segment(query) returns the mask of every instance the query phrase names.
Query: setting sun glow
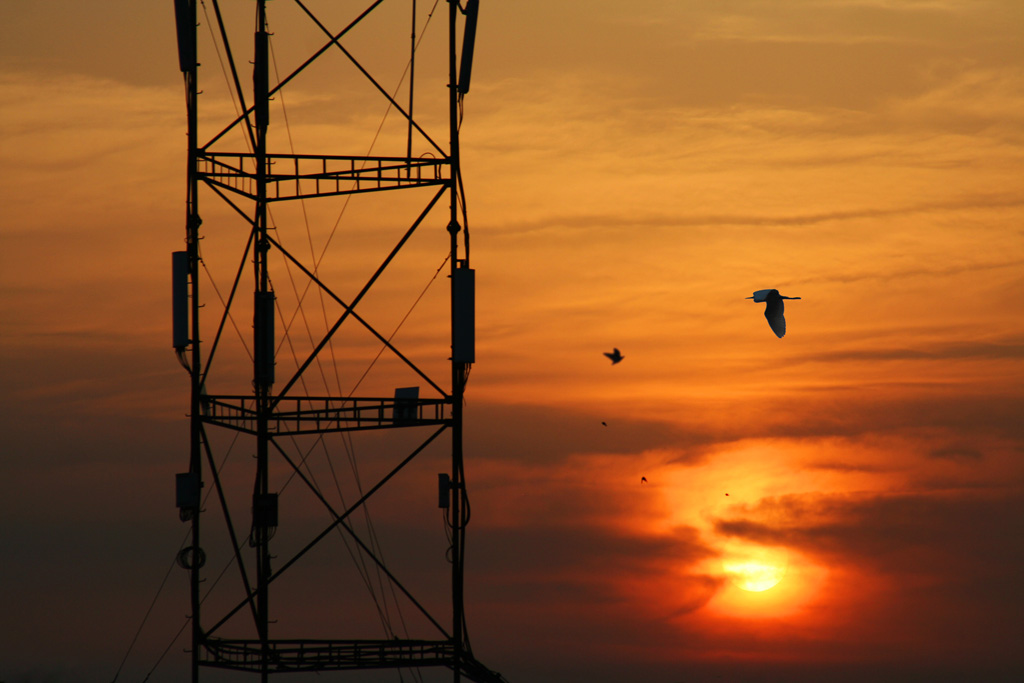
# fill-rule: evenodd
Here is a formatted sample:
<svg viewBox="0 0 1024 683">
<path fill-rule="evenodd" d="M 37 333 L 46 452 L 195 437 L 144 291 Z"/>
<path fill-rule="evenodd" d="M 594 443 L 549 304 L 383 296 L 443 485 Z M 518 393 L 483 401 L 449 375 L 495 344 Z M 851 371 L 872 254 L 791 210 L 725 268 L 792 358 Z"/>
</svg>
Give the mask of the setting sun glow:
<svg viewBox="0 0 1024 683">
<path fill-rule="evenodd" d="M 785 573 L 785 567 L 777 566 L 755 561 L 747 562 L 723 563 L 727 574 L 736 585 L 744 590 L 755 592 L 759 592 L 771 589 L 781 581 Z"/>
<path fill-rule="evenodd" d="M 787 568 L 787 560 L 785 551 L 773 548 L 748 547 L 739 552 L 730 553 L 722 561 L 723 570 L 730 580 L 741 589 L 752 592 L 761 592 L 773 588 L 784 578 Z"/>
</svg>

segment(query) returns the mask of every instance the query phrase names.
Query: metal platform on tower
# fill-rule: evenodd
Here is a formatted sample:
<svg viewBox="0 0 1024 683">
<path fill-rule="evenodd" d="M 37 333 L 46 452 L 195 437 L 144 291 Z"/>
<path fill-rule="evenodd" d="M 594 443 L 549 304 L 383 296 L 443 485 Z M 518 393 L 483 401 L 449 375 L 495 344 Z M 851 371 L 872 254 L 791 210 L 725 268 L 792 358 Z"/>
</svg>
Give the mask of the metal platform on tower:
<svg viewBox="0 0 1024 683">
<path fill-rule="evenodd" d="M 449 183 L 448 160 L 431 158 L 413 159 L 397 157 L 322 156 L 287 154 L 266 155 L 271 171 L 266 174 L 266 200 L 270 202 L 432 186 L 443 186 Z M 257 196 L 257 176 L 255 155 L 242 153 L 202 153 L 198 160 L 200 178 L 206 183 L 254 200 Z"/>
<path fill-rule="evenodd" d="M 451 426 L 450 399 L 362 398 L 304 397 L 281 397 L 276 407 L 265 416 L 268 433 L 280 436 L 437 425 Z M 256 400 L 251 396 L 205 396 L 201 401 L 202 422 L 256 435 L 258 430 L 259 412 Z"/>
<path fill-rule="evenodd" d="M 454 648 L 451 641 L 385 640 L 347 640 L 325 641 L 308 640 L 260 642 L 256 640 L 236 641 L 209 639 L 204 644 L 203 665 L 207 666 L 254 672 L 260 672 L 266 660 L 271 662 L 271 673 L 340 671 L 360 669 L 375 669 L 432 667 L 448 667 L 454 659 Z M 462 674 L 471 680 L 487 683 L 501 683 L 505 680 L 498 674 L 489 670 L 469 655 L 462 658 Z"/>
</svg>

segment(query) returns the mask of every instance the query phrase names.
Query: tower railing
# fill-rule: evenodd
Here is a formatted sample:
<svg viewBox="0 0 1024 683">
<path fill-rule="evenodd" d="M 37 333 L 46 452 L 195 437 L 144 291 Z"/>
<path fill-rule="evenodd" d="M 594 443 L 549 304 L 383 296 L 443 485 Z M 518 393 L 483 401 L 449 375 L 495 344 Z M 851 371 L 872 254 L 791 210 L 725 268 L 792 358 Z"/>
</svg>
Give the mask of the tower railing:
<svg viewBox="0 0 1024 683">
<path fill-rule="evenodd" d="M 267 202 L 334 196 L 367 192 L 445 185 L 450 182 L 447 172 L 449 159 L 428 157 L 411 158 L 388 156 L 361 156 L 294 154 L 267 154 Z M 197 172 L 200 180 L 233 193 L 255 200 L 258 188 L 255 155 L 247 153 L 230 153 L 201 151 L 197 159 Z"/>
<path fill-rule="evenodd" d="M 265 644 L 257 640 L 233 640 L 210 638 L 205 640 L 201 662 L 204 666 L 254 672 L 262 672 L 264 663 L 269 659 L 271 673 L 340 671 L 371 668 L 376 669 L 422 667 L 442 667 L 450 665 L 454 652 L 451 640 L 272 640 Z M 462 673 L 473 680 L 482 683 L 505 683 L 505 679 L 470 656 L 465 662 Z"/>
<path fill-rule="evenodd" d="M 384 398 L 362 397 L 343 398 L 303 396 L 299 397 L 278 397 L 276 408 L 268 414 L 268 432 L 277 435 L 290 435 L 367 430 L 450 424 L 451 398 Z M 201 404 L 202 418 L 205 423 L 253 434 L 257 432 L 257 401 L 253 396 L 241 395 L 204 396 Z"/>
</svg>

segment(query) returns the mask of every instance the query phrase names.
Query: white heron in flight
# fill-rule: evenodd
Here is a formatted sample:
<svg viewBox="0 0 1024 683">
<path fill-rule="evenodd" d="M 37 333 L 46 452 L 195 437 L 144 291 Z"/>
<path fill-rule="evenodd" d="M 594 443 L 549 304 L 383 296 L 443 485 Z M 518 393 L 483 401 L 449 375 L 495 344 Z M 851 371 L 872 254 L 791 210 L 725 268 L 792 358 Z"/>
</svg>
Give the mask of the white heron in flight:
<svg viewBox="0 0 1024 683">
<path fill-rule="evenodd" d="M 786 325 L 784 315 L 784 299 L 799 299 L 802 297 L 792 297 L 780 295 L 777 289 L 766 289 L 755 291 L 752 297 L 745 297 L 748 299 L 753 299 L 755 303 L 766 302 L 765 316 L 772 330 L 778 338 L 784 337 L 786 330 Z"/>
</svg>

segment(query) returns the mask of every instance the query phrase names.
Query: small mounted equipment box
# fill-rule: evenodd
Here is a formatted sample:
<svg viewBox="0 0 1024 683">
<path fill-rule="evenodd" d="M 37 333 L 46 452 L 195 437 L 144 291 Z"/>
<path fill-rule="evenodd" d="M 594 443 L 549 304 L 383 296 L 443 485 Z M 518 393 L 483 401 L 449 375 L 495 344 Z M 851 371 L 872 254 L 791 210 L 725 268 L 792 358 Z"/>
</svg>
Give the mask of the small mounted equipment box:
<svg viewBox="0 0 1024 683">
<path fill-rule="evenodd" d="M 459 363 L 471 364 L 475 362 L 475 271 L 461 262 L 458 268 L 454 269 L 452 276 L 452 360 Z"/>
<path fill-rule="evenodd" d="M 178 508 L 184 510 L 193 510 L 199 507 L 200 503 L 200 481 L 197 473 L 189 472 L 187 473 L 180 473 L 176 475 L 176 503 Z"/>
<path fill-rule="evenodd" d="M 414 424 L 418 417 L 418 411 L 419 387 L 403 387 L 395 389 L 394 396 L 393 420 L 396 425 L 403 424 Z"/>
<path fill-rule="evenodd" d="M 189 331 L 188 327 L 189 319 L 188 293 L 189 281 L 189 256 L 187 251 L 177 251 L 172 253 L 172 274 L 173 284 L 172 299 L 173 331 L 173 347 L 178 350 L 183 350 L 189 345 Z"/>
</svg>

